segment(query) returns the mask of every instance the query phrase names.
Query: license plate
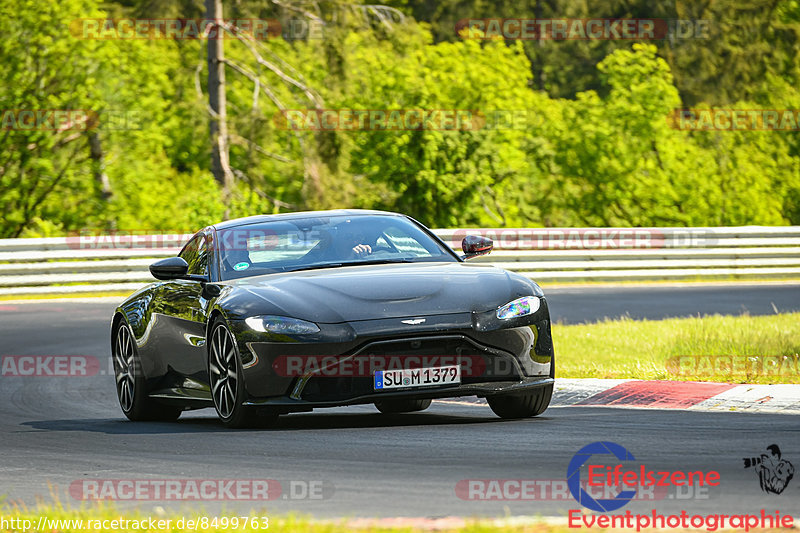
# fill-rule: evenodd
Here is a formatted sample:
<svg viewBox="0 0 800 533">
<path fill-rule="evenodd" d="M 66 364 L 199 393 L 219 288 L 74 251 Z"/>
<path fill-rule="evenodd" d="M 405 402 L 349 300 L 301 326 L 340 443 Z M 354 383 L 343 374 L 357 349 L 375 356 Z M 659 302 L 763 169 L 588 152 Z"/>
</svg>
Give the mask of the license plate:
<svg viewBox="0 0 800 533">
<path fill-rule="evenodd" d="M 442 385 L 457 384 L 461 383 L 461 374 L 459 365 L 413 369 L 405 369 L 376 371 L 374 378 L 374 390 L 382 390 L 413 387 L 426 387 Z"/>
</svg>

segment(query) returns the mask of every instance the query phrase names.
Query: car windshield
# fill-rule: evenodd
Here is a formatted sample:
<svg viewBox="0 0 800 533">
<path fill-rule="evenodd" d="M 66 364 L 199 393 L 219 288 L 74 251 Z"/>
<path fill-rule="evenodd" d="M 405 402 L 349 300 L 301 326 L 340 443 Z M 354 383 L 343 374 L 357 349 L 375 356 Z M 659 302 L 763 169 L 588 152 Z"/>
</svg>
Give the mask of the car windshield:
<svg viewBox="0 0 800 533">
<path fill-rule="evenodd" d="M 404 217 L 384 215 L 356 215 L 290 219 L 281 221 L 245 225 L 219 231 L 217 235 L 217 246 L 219 250 L 221 279 L 226 280 L 271 273 L 378 263 L 456 261 L 454 254 L 430 236 L 416 224 Z"/>
</svg>

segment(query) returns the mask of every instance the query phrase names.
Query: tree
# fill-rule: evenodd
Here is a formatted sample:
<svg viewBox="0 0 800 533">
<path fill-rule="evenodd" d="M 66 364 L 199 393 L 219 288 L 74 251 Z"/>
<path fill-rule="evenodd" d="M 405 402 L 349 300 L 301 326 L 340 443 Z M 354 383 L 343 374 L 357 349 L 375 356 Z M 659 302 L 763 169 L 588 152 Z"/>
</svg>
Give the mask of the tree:
<svg viewBox="0 0 800 533">
<path fill-rule="evenodd" d="M 207 42 L 208 87 L 209 99 L 210 125 L 209 129 L 212 148 L 211 169 L 215 178 L 222 188 L 224 203 L 229 199 L 234 179 L 229 160 L 225 71 L 224 42 L 224 28 L 218 25 L 210 27 Z M 223 21 L 223 9 L 221 0 L 206 0 L 206 20 Z"/>
</svg>

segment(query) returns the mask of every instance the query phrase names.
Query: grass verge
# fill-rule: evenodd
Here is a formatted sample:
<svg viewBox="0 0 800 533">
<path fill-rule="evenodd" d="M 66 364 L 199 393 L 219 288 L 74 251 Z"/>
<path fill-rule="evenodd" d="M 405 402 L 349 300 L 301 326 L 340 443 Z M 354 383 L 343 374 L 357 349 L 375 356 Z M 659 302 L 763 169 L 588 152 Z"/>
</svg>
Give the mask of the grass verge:
<svg viewBox="0 0 800 533">
<path fill-rule="evenodd" d="M 36 530 L 51 533 L 65 533 L 93 531 L 105 533 L 118 532 L 181 533 L 191 531 L 211 532 L 262 533 L 266 531 L 282 533 L 340 533 L 363 532 L 392 533 L 411 533 L 436 531 L 442 533 L 562 533 L 575 530 L 568 527 L 566 523 L 555 523 L 552 519 L 515 521 L 513 517 L 507 519 L 463 519 L 455 517 L 432 520 L 418 519 L 347 520 L 321 521 L 292 515 L 284 516 L 270 516 L 265 522 L 266 514 L 233 512 L 225 516 L 216 516 L 217 526 L 212 525 L 216 517 L 206 515 L 207 522 L 196 527 L 195 520 L 203 520 L 203 514 L 178 516 L 168 514 L 162 511 L 149 516 L 137 510 L 119 511 L 110 506 L 98 505 L 77 510 L 65 509 L 59 506 L 40 507 L 33 511 L 7 506 L 0 508 L 0 533 L 16 533 Z M 232 527 L 230 520 L 238 515 L 237 521 L 247 517 L 247 525 Z M 779 532 L 787 529 L 758 529 L 761 532 Z M 219 526 L 224 517 L 228 520 L 225 527 Z M 730 530 L 720 529 L 715 531 L 722 533 Z M 680 528 L 671 531 L 685 531 Z"/>
<path fill-rule="evenodd" d="M 557 356 L 557 376 L 563 378 L 616 378 L 715 381 L 742 383 L 800 383 L 800 312 L 765 316 L 712 316 L 661 320 L 657 321 L 622 319 L 583 325 L 554 324 L 552 332 Z"/>
</svg>

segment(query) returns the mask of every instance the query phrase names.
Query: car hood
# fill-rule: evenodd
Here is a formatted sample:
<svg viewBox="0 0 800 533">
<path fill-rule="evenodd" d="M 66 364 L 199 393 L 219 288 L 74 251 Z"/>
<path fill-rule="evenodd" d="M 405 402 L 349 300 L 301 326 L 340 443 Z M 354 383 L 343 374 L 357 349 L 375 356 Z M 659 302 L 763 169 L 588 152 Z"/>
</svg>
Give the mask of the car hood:
<svg viewBox="0 0 800 533">
<path fill-rule="evenodd" d="M 377 319 L 488 311 L 519 297 L 539 293 L 538 286 L 526 278 L 489 265 L 460 263 L 406 263 L 378 265 L 353 266 L 256 276 L 225 282 L 231 289 L 223 304 L 234 318 L 264 314 L 274 314 L 293 317 L 320 323 L 336 323 Z"/>
</svg>

